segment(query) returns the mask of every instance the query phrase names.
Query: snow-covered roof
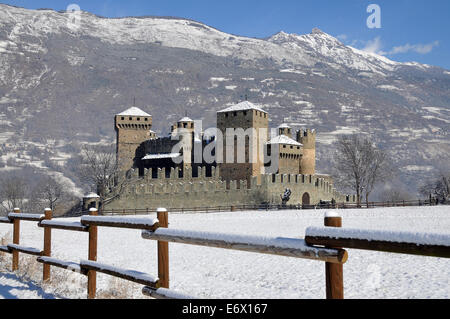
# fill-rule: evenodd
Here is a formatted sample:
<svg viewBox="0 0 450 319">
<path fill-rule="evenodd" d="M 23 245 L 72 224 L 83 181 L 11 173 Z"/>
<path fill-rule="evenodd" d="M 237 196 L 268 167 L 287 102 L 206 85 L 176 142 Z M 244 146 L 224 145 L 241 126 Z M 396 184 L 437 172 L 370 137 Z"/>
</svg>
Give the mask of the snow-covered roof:
<svg viewBox="0 0 450 319">
<path fill-rule="evenodd" d="M 92 192 L 93 193 L 90 193 L 84 196 L 84 198 L 89 199 L 95 198 L 99 198 L 101 197 L 97 194 Z"/>
<path fill-rule="evenodd" d="M 185 117 L 181 119 L 177 122 L 193 122 L 193 120 L 192 119 L 188 117 Z"/>
<path fill-rule="evenodd" d="M 182 155 L 179 153 L 171 153 L 167 154 L 149 154 L 142 158 L 142 160 L 146 160 L 163 159 L 170 159 L 179 157 Z"/>
<path fill-rule="evenodd" d="M 288 124 L 284 123 L 282 124 L 277 128 L 291 128 Z"/>
<path fill-rule="evenodd" d="M 248 101 L 245 101 L 227 108 L 216 113 L 223 113 L 239 111 L 252 110 L 261 111 L 259 112 L 268 113 L 262 109 L 254 104 Z"/>
<path fill-rule="evenodd" d="M 302 144 L 284 135 L 279 135 L 268 142 L 267 144 L 282 144 L 298 146 L 303 146 Z"/>
<path fill-rule="evenodd" d="M 136 107 L 132 107 L 121 113 L 117 114 L 119 116 L 145 116 L 149 117 L 152 116 L 147 113 Z"/>
</svg>

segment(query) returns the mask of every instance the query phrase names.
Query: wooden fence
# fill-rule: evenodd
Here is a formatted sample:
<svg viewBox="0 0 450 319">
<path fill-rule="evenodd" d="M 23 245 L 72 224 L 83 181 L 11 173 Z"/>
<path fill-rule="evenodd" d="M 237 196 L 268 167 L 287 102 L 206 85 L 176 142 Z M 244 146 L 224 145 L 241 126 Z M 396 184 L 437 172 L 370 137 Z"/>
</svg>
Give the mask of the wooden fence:
<svg viewBox="0 0 450 319">
<path fill-rule="evenodd" d="M 305 210 L 328 209 L 352 209 L 390 207 L 401 207 L 424 206 L 434 206 L 439 205 L 433 200 L 415 200 L 413 201 L 385 202 L 376 202 L 362 203 L 360 206 L 355 203 L 337 203 L 325 202 L 315 205 L 278 205 L 272 204 L 250 205 L 238 205 L 222 206 L 204 207 L 182 208 L 167 208 L 172 213 L 206 213 L 229 212 L 241 211 L 262 210 L 274 211 L 275 210 Z M 101 210 L 101 214 L 113 216 L 118 215 L 148 215 L 156 212 L 158 208 L 135 209 L 137 208 L 128 208 L 126 209 L 119 209 Z"/>
<path fill-rule="evenodd" d="M 234 250 L 314 260 L 325 262 L 326 299 L 344 299 L 343 266 L 348 258 L 348 252 L 342 248 L 360 249 L 446 258 L 450 258 L 450 235 L 396 233 L 381 231 L 347 230 L 342 228 L 342 218 L 331 214 L 325 215 L 324 228 L 311 227 L 307 229 L 305 239 L 260 237 L 256 236 L 222 234 L 168 229 L 168 211 L 164 209 L 157 209 L 157 219 L 98 216 L 97 209 L 91 209 L 89 215 L 81 217 L 80 222 L 66 222 L 59 220 L 52 220 L 52 212 L 48 208 L 43 215 L 22 214 L 17 210 L 5 217 L 0 217 L 0 223 L 13 224 L 13 243 L 6 246 L 0 246 L 0 251 L 12 254 L 12 271 L 19 270 L 19 253 L 38 256 L 37 261 L 43 264 L 43 281 L 48 281 L 51 277 L 51 266 L 78 272 L 88 278 L 87 296 L 91 299 L 96 297 L 96 276 L 97 272 L 106 274 L 144 285 L 142 294 L 160 299 L 194 299 L 193 297 L 169 290 L 170 283 L 169 252 L 169 242 Z M 158 277 L 136 271 L 114 267 L 97 262 L 97 227 L 111 227 L 141 230 L 144 239 L 157 241 Z M 85 232 L 89 234 L 88 260 L 83 260 L 78 263 L 59 260 L 51 257 L 51 229 L 81 232 Z M 38 222 L 38 226 L 44 228 L 44 249 L 20 246 L 20 224 L 21 220 Z"/>
</svg>

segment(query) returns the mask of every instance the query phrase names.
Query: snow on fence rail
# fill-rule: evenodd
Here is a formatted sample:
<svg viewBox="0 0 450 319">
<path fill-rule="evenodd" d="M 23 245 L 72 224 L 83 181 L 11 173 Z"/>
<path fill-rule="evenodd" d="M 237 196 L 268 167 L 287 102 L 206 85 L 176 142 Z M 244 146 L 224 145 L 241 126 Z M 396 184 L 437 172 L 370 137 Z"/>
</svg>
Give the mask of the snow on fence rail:
<svg viewBox="0 0 450 319">
<path fill-rule="evenodd" d="M 168 212 L 164 209 L 157 209 L 157 219 L 153 219 L 97 216 L 97 210 L 91 209 L 90 216 L 83 216 L 79 222 L 65 222 L 52 220 L 52 211 L 46 208 L 45 215 L 20 214 L 20 210 L 16 209 L 14 213 L 8 215 L 8 221 L 0 218 L 1 222 L 13 224 L 13 243 L 6 246 L 0 246 L 0 252 L 13 254 L 12 271 L 19 270 L 19 252 L 38 256 L 37 261 L 43 264 L 43 281 L 50 280 L 50 266 L 56 267 L 77 272 L 88 277 L 88 298 L 96 298 L 96 273 L 100 272 L 144 285 L 142 294 L 161 299 L 196 299 L 192 297 L 169 290 L 169 242 L 220 248 L 324 261 L 326 265 L 326 295 L 328 299 L 340 299 L 344 298 L 343 275 L 343 265 L 349 256 L 343 248 L 366 249 L 379 251 L 450 258 L 450 235 L 428 234 L 350 229 L 342 229 L 342 219 L 339 215 L 326 213 L 325 218 L 325 228 L 311 227 L 307 229 L 305 239 L 283 238 L 237 235 L 168 229 Z M 97 263 L 97 230 L 99 226 L 142 230 L 142 238 L 158 241 L 158 278 L 144 273 Z M 89 232 L 88 260 L 79 263 L 63 261 L 51 257 L 51 229 Z M 42 251 L 36 248 L 20 246 L 20 220 L 29 221 L 38 221 L 38 226 L 44 228 L 44 247 Z"/>
<path fill-rule="evenodd" d="M 174 229 L 159 228 L 153 232 L 151 231 L 143 231 L 141 236 L 145 239 L 156 240 L 177 243 L 211 247 L 267 254 L 324 261 L 334 263 L 346 263 L 349 254 L 344 250 L 319 248 L 308 246 L 303 239 L 283 238 L 241 235 L 235 235 L 205 232 L 190 231 L 186 231 Z"/>
<path fill-rule="evenodd" d="M 38 222 L 44 219 L 45 216 L 43 215 L 31 214 L 10 213 L 9 212 L 8 217 L 11 221 L 12 220 L 35 221 L 39 221 Z"/>
<path fill-rule="evenodd" d="M 89 228 L 89 227 L 84 225 L 79 222 L 65 222 L 49 220 L 43 220 L 37 225 L 40 227 L 56 229 L 65 230 L 77 231 L 84 232 L 88 232 Z"/>
<path fill-rule="evenodd" d="M 0 217 L 0 223 L 4 223 L 9 224 L 13 222 L 7 217 Z"/>
<path fill-rule="evenodd" d="M 68 270 L 86 275 L 88 271 L 83 271 L 79 263 L 72 262 L 66 261 L 62 261 L 54 258 L 48 257 L 44 257 L 40 256 L 42 257 L 37 258 L 37 261 L 41 263 L 49 265 Z"/>
<path fill-rule="evenodd" d="M 175 299 L 192 300 L 199 299 L 199 298 L 191 296 L 171 290 L 164 288 L 160 288 L 156 289 L 151 287 L 146 286 L 142 289 L 142 293 L 147 296 L 157 299 Z"/>
<path fill-rule="evenodd" d="M 42 251 L 36 248 L 31 247 L 27 247 L 14 244 L 8 244 L 7 247 L 8 247 L 10 251 L 14 252 L 15 251 L 31 255 L 40 256 L 42 255 Z"/>
<path fill-rule="evenodd" d="M 99 263 L 92 261 L 86 261 L 84 260 L 80 262 L 80 266 L 82 269 L 91 270 L 107 274 L 116 277 L 148 286 L 155 289 L 159 288 L 159 279 L 150 275 L 140 272 L 132 270 L 128 270 L 115 267 Z"/>
<path fill-rule="evenodd" d="M 394 231 L 367 230 L 361 229 L 351 229 L 329 228 L 310 227 L 306 229 L 305 240 L 309 245 L 322 245 L 332 247 L 339 247 L 386 252 L 446 258 L 450 258 L 450 234 L 417 233 Z"/>
<path fill-rule="evenodd" d="M 0 246 L 0 252 L 7 253 L 11 253 L 11 250 L 6 246 Z"/>
<path fill-rule="evenodd" d="M 142 218 L 138 219 L 134 218 L 120 218 L 114 217 L 92 216 L 82 216 L 81 219 L 81 224 L 88 226 L 93 226 L 114 227 L 134 229 L 140 229 L 153 230 L 158 227 L 158 220 L 156 219 Z"/>
</svg>

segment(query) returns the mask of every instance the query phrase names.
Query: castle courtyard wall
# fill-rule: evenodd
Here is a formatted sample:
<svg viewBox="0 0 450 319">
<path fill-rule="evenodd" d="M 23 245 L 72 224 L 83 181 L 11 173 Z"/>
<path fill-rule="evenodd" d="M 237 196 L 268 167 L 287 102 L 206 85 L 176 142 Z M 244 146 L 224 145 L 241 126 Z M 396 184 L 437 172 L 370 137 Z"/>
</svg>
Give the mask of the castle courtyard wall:
<svg viewBox="0 0 450 319">
<path fill-rule="evenodd" d="M 158 169 L 158 178 L 152 178 L 152 171 L 147 169 L 144 177 L 139 177 L 137 172 L 128 177 L 127 184 L 124 190 L 121 194 L 110 193 L 109 195 L 116 195 L 114 200 L 105 204 L 104 210 L 121 209 L 147 209 L 160 207 L 177 208 L 209 207 L 243 205 L 256 205 L 264 203 L 281 204 L 280 195 L 284 193 L 287 188 L 291 189 L 292 193 L 289 205 L 301 205 L 303 194 L 308 193 L 312 204 L 317 204 L 322 200 L 330 201 L 334 199 L 338 202 L 346 202 L 346 197 L 338 193 L 329 182 L 311 175 L 262 175 L 260 184 L 257 177 L 252 177 L 249 186 L 247 181 L 231 181 L 228 190 L 226 182 L 221 180 L 219 169 L 213 169 L 212 177 L 206 177 L 206 170 L 202 169 L 201 174 L 194 179 L 188 170 L 184 178 L 178 178 L 177 169 L 171 169 L 170 178 L 166 178 L 164 169 Z"/>
</svg>

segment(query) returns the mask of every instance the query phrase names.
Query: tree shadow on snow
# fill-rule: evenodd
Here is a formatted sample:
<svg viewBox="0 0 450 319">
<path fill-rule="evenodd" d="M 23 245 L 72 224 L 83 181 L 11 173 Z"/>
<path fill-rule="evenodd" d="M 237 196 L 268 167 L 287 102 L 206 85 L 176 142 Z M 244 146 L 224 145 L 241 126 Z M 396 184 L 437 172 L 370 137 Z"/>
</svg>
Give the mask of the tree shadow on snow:
<svg viewBox="0 0 450 319">
<path fill-rule="evenodd" d="M 54 295 L 46 293 L 44 291 L 42 288 L 30 282 L 26 282 L 17 277 L 16 275 L 8 273 L 0 273 L 0 298 L 9 299 L 57 299 Z M 29 295 L 33 294 L 33 297 L 29 296 L 23 296 L 22 291 L 27 291 Z M 3 283 L 7 281 L 11 281 L 8 283 Z"/>
</svg>

